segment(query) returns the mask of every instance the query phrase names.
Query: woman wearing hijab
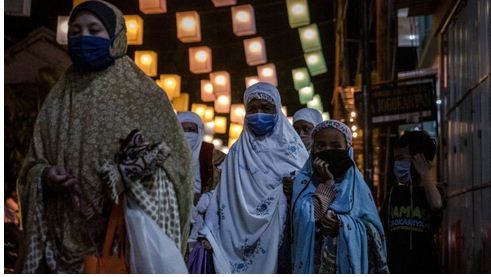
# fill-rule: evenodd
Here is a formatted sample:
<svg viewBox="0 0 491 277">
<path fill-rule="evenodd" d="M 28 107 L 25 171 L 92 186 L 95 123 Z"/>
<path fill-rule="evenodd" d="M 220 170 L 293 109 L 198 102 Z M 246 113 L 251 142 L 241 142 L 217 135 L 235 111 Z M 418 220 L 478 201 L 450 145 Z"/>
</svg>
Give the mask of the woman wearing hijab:
<svg viewBox="0 0 491 277">
<path fill-rule="evenodd" d="M 85 256 L 94 254 L 102 248 L 110 209 L 122 191 L 126 192 L 184 251 L 189 227 L 189 211 L 191 203 L 192 174 L 189 148 L 185 142 L 182 130 L 166 95 L 154 82 L 142 72 L 126 54 L 127 43 L 124 16 L 115 6 L 102 1 L 87 1 L 75 7 L 70 16 L 68 50 L 73 64 L 62 76 L 55 85 L 45 101 L 34 126 L 33 139 L 18 180 L 25 244 L 25 252 L 22 271 L 26 273 L 46 272 L 61 273 L 79 273 L 83 271 L 83 261 Z"/>
<path fill-rule="evenodd" d="M 281 111 L 281 102 L 279 92 L 272 84 L 258 83 L 245 90 L 244 101 L 246 108 L 245 127 L 239 138 L 230 150 L 221 168 L 222 172 L 220 182 L 212 197 L 210 205 L 206 213 L 205 226 L 200 232 L 212 246 L 214 265 L 217 273 L 276 273 L 277 269 L 278 251 L 281 244 L 283 231 L 287 215 L 287 202 L 282 190 L 282 178 L 291 172 L 299 169 L 308 155 L 299 137 Z"/>
<path fill-rule="evenodd" d="M 383 228 L 371 193 L 353 159 L 352 135 L 348 126 L 336 120 L 322 121 L 312 132 L 313 143 L 311 156 L 295 179 L 292 198 L 293 273 L 387 273 L 386 252 L 386 245 Z"/>
<path fill-rule="evenodd" d="M 310 108 L 302 108 L 296 112 L 293 116 L 293 126 L 295 130 L 299 135 L 308 151 L 310 151 L 312 143 L 311 133 L 316 125 L 322 122 L 322 115 L 318 110 Z"/>
</svg>

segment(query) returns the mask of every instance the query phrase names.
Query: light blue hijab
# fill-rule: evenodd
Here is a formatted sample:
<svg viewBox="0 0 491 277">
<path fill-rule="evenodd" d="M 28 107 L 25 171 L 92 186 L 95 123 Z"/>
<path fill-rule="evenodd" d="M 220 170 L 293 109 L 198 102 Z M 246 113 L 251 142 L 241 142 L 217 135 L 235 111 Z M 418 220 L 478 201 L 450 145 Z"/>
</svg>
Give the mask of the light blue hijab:
<svg viewBox="0 0 491 277">
<path fill-rule="evenodd" d="M 352 273 L 369 273 L 368 250 L 368 239 L 365 224 L 369 223 L 373 225 L 382 239 L 381 256 L 386 257 L 386 246 L 383 228 L 370 190 L 356 166 L 352 166 L 347 172 L 343 180 L 335 185 L 335 199 L 329 209 L 335 212 L 341 222 L 341 224 L 337 238 L 337 249 L 329 252 L 336 252 L 337 273 L 347 274 Z M 314 264 L 321 261 L 314 261 L 315 228 L 314 209 L 312 202 L 312 195 L 315 191 L 318 183 L 312 179 L 313 171 L 310 157 L 301 171 L 295 178 L 292 197 L 293 204 L 292 209 L 293 242 L 292 246 L 293 272 L 298 274 L 305 273 L 310 274 L 314 273 Z M 341 130 L 326 121 L 317 126 L 312 134 L 313 138 L 321 130 L 325 128 L 335 128 L 345 134 L 347 126 Z M 347 137 L 350 157 L 353 161 L 353 151 L 350 138 Z M 325 240 L 333 240 L 328 235 Z M 328 241 L 327 245 L 333 245 Z M 340 125 L 337 121 L 335 125 Z"/>
</svg>

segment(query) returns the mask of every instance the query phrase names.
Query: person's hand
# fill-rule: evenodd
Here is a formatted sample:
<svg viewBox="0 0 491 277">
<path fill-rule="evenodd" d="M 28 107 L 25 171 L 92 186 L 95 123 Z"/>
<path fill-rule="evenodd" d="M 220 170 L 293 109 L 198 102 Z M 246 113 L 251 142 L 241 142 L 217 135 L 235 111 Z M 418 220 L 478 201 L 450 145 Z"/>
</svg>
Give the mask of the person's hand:
<svg viewBox="0 0 491 277">
<path fill-rule="evenodd" d="M 212 247 L 209 241 L 205 239 L 203 239 L 202 238 L 201 243 L 206 250 L 210 250 L 211 252 L 212 248 Z"/>
<path fill-rule="evenodd" d="M 47 169 L 46 175 L 46 179 L 48 187 L 57 192 L 65 192 L 69 193 L 73 204 L 75 209 L 78 210 L 80 209 L 80 202 L 81 192 L 78 180 L 75 176 L 72 169 L 61 166 L 53 166 Z"/>
<path fill-rule="evenodd" d="M 291 200 L 292 190 L 293 185 L 294 181 L 290 176 L 283 177 L 283 181 L 282 179 L 283 185 L 283 191 L 288 201 L 290 201 Z"/>
<path fill-rule="evenodd" d="M 421 154 L 417 154 L 412 157 L 412 162 L 415 168 L 422 178 L 428 177 L 430 176 L 431 164 L 431 163 L 427 161 L 423 154 L 419 153 Z"/>
<path fill-rule="evenodd" d="M 315 158 L 313 162 L 313 168 L 316 174 L 315 174 L 316 179 L 321 183 L 329 183 L 329 182 L 334 180 L 334 178 L 332 174 L 329 170 L 328 168 L 329 164 L 318 158 Z"/>
<path fill-rule="evenodd" d="M 334 212 L 328 211 L 328 212 L 320 221 L 321 228 L 322 232 L 332 237 L 337 236 L 338 232 L 339 232 L 340 222 Z"/>
</svg>

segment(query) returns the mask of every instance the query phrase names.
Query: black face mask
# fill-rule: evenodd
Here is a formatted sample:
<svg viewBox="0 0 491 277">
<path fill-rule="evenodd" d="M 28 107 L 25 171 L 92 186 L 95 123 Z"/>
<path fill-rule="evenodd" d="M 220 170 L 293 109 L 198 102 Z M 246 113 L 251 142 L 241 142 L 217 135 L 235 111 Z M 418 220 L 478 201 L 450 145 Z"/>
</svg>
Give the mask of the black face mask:
<svg viewBox="0 0 491 277">
<path fill-rule="evenodd" d="M 340 179 L 353 164 L 353 162 L 350 157 L 348 150 L 338 149 L 331 149 L 329 150 L 324 150 L 313 154 L 313 159 L 318 158 L 329 164 L 328 169 L 333 175 L 336 180 Z"/>
</svg>

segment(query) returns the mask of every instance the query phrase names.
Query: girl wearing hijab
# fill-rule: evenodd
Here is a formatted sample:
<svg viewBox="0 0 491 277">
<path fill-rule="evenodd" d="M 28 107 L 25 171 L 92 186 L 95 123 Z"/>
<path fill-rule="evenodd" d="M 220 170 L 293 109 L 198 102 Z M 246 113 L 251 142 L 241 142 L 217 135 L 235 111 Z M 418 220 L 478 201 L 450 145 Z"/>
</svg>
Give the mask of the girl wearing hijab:
<svg viewBox="0 0 491 277">
<path fill-rule="evenodd" d="M 310 151 L 312 143 L 311 133 L 316 125 L 322 122 L 322 115 L 318 110 L 310 108 L 302 108 L 296 112 L 293 116 L 293 126 L 295 130 L 299 135 L 308 151 Z"/>
<path fill-rule="evenodd" d="M 126 54 L 127 43 L 124 16 L 116 7 L 103 1 L 86 1 L 74 8 L 70 14 L 68 50 L 73 64 L 60 78 L 46 99 L 35 123 L 32 143 L 23 165 L 18 182 L 25 246 L 22 272 L 82 273 L 84 256 L 92 255 L 101 250 L 112 203 L 118 201 L 118 196 L 123 191 L 136 202 L 181 249 L 185 250 L 185 239 L 189 231 L 189 211 L 191 203 L 192 175 L 189 148 L 185 142 L 182 130 L 166 95 L 154 82 L 142 72 Z"/>
<path fill-rule="evenodd" d="M 282 190 L 282 177 L 301 168 L 301 161 L 306 160 L 308 155 L 299 137 L 281 111 L 281 102 L 279 92 L 273 85 L 266 83 L 258 83 L 245 90 L 244 101 L 246 109 L 245 127 L 240 137 L 230 150 L 221 168 L 222 172 L 220 182 L 212 197 L 210 205 L 206 213 L 205 226 L 200 232 L 206 239 L 205 244 L 210 244 L 213 250 L 214 267 L 217 273 L 276 273 L 277 269 L 278 251 L 282 241 L 282 236 L 287 214 L 287 202 Z"/>
<path fill-rule="evenodd" d="M 387 273 L 386 252 L 386 245 L 383 228 L 370 190 L 363 179 L 353 160 L 352 135 L 348 126 L 336 120 L 322 121 L 312 132 L 313 143 L 311 155 L 301 171 L 295 178 L 292 197 L 293 273 Z"/>
</svg>

